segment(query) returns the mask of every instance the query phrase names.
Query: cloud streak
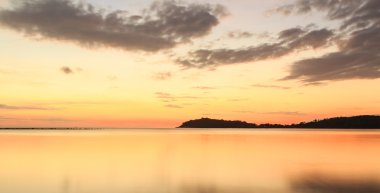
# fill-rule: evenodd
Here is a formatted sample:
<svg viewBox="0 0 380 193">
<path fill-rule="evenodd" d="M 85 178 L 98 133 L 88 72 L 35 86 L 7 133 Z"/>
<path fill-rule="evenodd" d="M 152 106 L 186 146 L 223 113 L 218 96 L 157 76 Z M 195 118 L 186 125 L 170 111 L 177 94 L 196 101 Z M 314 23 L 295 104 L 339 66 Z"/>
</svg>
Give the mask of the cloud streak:
<svg viewBox="0 0 380 193">
<path fill-rule="evenodd" d="M 193 51 L 187 56 L 177 59 L 177 62 L 182 65 L 189 68 L 202 68 L 241 63 L 258 61 L 268 59 L 272 59 L 287 55 L 293 52 L 310 48 L 315 49 L 325 46 L 329 43 L 334 34 L 333 30 L 324 29 L 314 30 L 310 30 L 298 28 L 292 28 L 280 32 L 277 38 L 277 42 L 269 44 L 263 44 L 256 46 L 249 47 L 238 49 L 229 49 L 225 48 L 219 49 L 200 49 Z"/>
<path fill-rule="evenodd" d="M 174 47 L 178 44 L 189 42 L 191 39 L 201 37 L 207 35 L 215 26 L 219 24 L 221 18 L 226 15 L 226 10 L 222 5 L 199 4 L 187 4 L 176 1 L 157 1 L 141 13 L 136 15 L 130 14 L 126 11 L 119 10 L 108 12 L 96 8 L 92 5 L 88 3 L 75 3 L 70 0 L 36 0 L 32 1 L 24 0 L 14 1 L 12 9 L 0 9 L 0 24 L 5 27 L 15 30 L 29 37 L 35 37 L 63 41 L 73 42 L 88 47 L 112 47 L 127 50 L 153 52 Z"/>
<path fill-rule="evenodd" d="M 171 78 L 172 78 L 172 73 L 170 72 L 159 72 L 161 73 L 156 73 L 153 75 L 153 79 L 158 80 L 167 80 Z"/>
<path fill-rule="evenodd" d="M 273 85 L 258 84 L 254 84 L 253 86 L 252 84 L 252 87 L 261 88 L 276 89 L 288 90 L 292 88 L 290 87 L 283 86 Z"/>
<path fill-rule="evenodd" d="M 179 100 L 190 99 L 190 100 L 195 99 L 200 99 L 200 97 L 192 96 L 175 96 L 171 94 L 163 92 L 156 92 L 155 94 L 157 98 L 161 100 L 163 102 L 174 102 Z"/>
<path fill-rule="evenodd" d="M 1 109 L 6 110 L 56 110 L 53 108 L 46 108 L 42 107 L 26 106 L 15 106 L 3 104 L 0 104 L 0 111 Z"/>
<path fill-rule="evenodd" d="M 339 51 L 327 54 L 321 57 L 309 58 L 295 62 L 291 68 L 289 76 L 285 77 L 284 80 L 290 80 L 297 79 L 307 83 L 316 83 L 326 81 L 331 81 L 353 79 L 375 79 L 380 78 L 380 56 L 377 51 L 380 50 L 380 11 L 380 1 L 376 0 L 361 0 L 363 1 L 351 0 L 340 1 L 338 0 L 322 0 L 318 1 L 308 0 L 299 0 L 292 4 L 282 6 L 277 9 L 278 12 L 289 14 L 303 14 L 315 11 L 319 11 L 326 12 L 327 19 L 341 21 L 340 29 L 340 42 Z"/>
<path fill-rule="evenodd" d="M 274 112 L 266 112 L 261 114 L 274 115 L 278 115 L 293 116 L 304 116 L 308 114 L 296 111 L 278 111 Z"/>
</svg>

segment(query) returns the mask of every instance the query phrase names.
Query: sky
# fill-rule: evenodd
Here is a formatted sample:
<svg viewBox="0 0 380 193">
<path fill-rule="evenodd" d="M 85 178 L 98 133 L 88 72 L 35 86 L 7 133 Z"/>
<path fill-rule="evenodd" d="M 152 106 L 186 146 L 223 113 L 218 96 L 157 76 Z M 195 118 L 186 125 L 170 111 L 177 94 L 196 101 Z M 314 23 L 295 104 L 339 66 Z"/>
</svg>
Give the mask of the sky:
<svg viewBox="0 0 380 193">
<path fill-rule="evenodd" d="M 380 114 L 380 54 L 380 1 L 376 0 L 203 0 L 192 1 L 156 0 L 0 0 L 0 127 L 64 127 L 159 128 L 175 127 L 188 120 L 204 117 L 233 120 L 241 120 L 257 123 L 294 123 L 338 116 L 348 116 L 368 114 L 375 115 Z"/>
</svg>

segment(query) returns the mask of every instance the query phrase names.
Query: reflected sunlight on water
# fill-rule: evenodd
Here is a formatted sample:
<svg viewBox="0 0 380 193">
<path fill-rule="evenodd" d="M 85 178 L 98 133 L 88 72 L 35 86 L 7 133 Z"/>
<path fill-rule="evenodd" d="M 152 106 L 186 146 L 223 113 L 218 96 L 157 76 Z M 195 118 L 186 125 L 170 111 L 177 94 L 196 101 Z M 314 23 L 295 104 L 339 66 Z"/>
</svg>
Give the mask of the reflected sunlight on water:
<svg viewBox="0 0 380 193">
<path fill-rule="evenodd" d="M 176 193 L 220 193 L 271 192 L 275 193 L 298 192 L 347 192 L 380 193 L 380 134 L 375 131 L 305 131 L 267 130 L 263 131 L 249 130 L 217 130 L 130 130 L 40 131 L 29 130 L 19 131 L 14 130 L 0 131 L 0 193 L 123 193 L 130 192 L 153 193 L 169 192 Z"/>
</svg>

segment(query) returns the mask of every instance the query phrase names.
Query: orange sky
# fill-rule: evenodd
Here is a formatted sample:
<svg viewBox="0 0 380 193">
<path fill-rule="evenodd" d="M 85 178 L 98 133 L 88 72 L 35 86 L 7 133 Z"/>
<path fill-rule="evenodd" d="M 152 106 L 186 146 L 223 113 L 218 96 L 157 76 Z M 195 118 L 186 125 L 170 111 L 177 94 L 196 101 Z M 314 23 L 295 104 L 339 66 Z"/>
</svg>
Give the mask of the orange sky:
<svg viewBox="0 0 380 193">
<path fill-rule="evenodd" d="M 357 19 L 355 14 L 332 17 L 334 11 L 339 12 L 339 4 L 333 9 L 321 4 L 310 4 L 310 11 L 302 11 L 297 1 L 287 0 L 249 1 L 207 0 L 181 2 L 173 1 L 132 0 L 127 2 L 120 0 L 104 1 L 88 0 L 78 6 L 77 1 L 37 0 L 29 5 L 40 8 L 32 11 L 27 4 L 18 4 L 11 0 L 0 0 L 0 127 L 154 127 L 159 128 L 179 126 L 183 121 L 204 117 L 240 120 L 258 123 L 292 123 L 330 117 L 380 113 L 380 92 L 378 88 L 380 75 L 379 56 L 376 50 L 380 50 L 379 31 L 379 18 L 369 18 L 370 23 L 360 27 L 344 22 Z M 348 5 L 351 10 L 361 9 L 361 14 L 372 14 L 364 5 L 371 5 L 372 0 L 360 1 L 364 6 Z M 114 10 L 126 10 L 122 14 Z M 346 30 L 342 25 L 350 25 Z"/>
</svg>

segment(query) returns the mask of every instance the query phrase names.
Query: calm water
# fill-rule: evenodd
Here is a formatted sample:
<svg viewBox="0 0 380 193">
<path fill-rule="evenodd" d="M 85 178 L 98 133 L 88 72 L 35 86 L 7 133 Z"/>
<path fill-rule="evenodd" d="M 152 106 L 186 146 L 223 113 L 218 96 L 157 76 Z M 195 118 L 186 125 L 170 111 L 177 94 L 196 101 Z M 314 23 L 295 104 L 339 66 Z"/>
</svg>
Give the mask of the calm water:
<svg viewBox="0 0 380 193">
<path fill-rule="evenodd" d="M 347 192 L 380 193 L 380 131 L 305 131 L 267 130 L 263 131 L 231 130 L 109 130 L 83 131 L 21 131 L 9 130 L 0 132 L 0 193 L 149 193 L 286 193 L 307 192 L 342 193 Z"/>
</svg>

